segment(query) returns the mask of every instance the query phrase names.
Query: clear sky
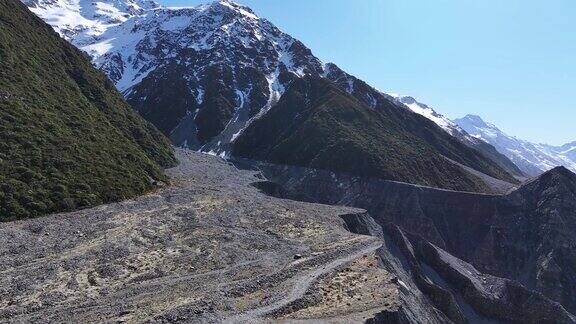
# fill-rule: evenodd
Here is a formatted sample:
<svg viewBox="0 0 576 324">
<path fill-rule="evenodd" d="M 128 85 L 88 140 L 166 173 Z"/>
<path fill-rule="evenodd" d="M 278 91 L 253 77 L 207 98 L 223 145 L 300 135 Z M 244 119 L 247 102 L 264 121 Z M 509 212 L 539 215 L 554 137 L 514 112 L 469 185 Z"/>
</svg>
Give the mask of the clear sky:
<svg viewBox="0 0 576 324">
<path fill-rule="evenodd" d="M 237 2 L 251 7 L 259 16 L 267 18 L 283 30 L 306 44 L 322 61 L 335 63 L 347 71 L 383 91 L 413 96 L 452 119 L 471 113 L 479 115 L 498 126 L 507 133 L 532 141 L 558 145 L 576 140 L 576 20 L 576 0 L 294 0 L 238 0 Z M 198 0 L 159 0 L 165 6 L 192 6 L 209 1 Z"/>
</svg>

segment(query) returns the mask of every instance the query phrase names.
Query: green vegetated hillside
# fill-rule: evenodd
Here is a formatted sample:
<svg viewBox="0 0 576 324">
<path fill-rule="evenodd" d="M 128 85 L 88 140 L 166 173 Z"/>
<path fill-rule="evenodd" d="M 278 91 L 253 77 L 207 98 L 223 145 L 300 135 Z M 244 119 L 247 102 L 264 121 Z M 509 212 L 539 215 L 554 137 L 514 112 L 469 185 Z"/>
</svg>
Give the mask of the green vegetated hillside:
<svg viewBox="0 0 576 324">
<path fill-rule="evenodd" d="M 489 145 L 479 144 L 466 138 L 466 134 L 462 133 L 450 134 L 431 120 L 404 107 L 391 98 L 362 81 L 346 73 L 333 64 L 328 64 L 328 79 L 341 89 L 347 91 L 351 90 L 351 95 L 361 102 L 384 115 L 389 122 L 395 124 L 401 129 L 427 143 L 439 153 L 445 157 L 495 178 L 517 184 L 518 180 L 511 176 L 519 171 L 507 158 L 495 152 L 495 148 Z"/>
<path fill-rule="evenodd" d="M 327 80 L 319 78 L 304 78 L 294 82 L 279 101 L 268 114 L 252 123 L 236 141 L 233 153 L 237 156 L 278 163 L 310 167 L 367 176 L 456 190 L 486 192 L 491 191 L 483 181 L 446 159 L 438 148 L 423 139 L 396 117 L 391 117 L 380 111 L 371 109 Z M 451 153 L 451 157 L 468 154 L 462 160 L 477 158 L 478 153 L 463 145 L 445 148 L 462 150 Z M 507 179 L 513 179 L 506 172 L 499 170 L 497 166 L 490 165 Z M 421 134 L 431 139 L 435 128 L 430 131 L 431 135 Z M 438 142 L 444 138 L 440 137 L 434 142 Z"/>
<path fill-rule="evenodd" d="M 65 41 L 17 0 L 0 0 L 0 221 L 31 217 L 53 212 L 71 210 L 132 197 L 152 189 L 156 180 L 165 180 L 162 168 L 176 164 L 171 147 L 163 135 L 137 115 L 124 101 L 111 82 L 93 67 L 81 52 Z"/>
</svg>

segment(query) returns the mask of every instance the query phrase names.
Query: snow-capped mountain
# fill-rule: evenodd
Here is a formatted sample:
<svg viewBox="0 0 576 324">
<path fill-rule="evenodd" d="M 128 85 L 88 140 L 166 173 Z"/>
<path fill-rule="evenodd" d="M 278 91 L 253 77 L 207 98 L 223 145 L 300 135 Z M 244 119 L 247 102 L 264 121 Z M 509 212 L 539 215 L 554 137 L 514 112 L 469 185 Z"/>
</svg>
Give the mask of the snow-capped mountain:
<svg viewBox="0 0 576 324">
<path fill-rule="evenodd" d="M 373 108 L 391 98 L 343 71 L 333 64 L 324 64 L 303 44 L 277 28 L 267 20 L 260 18 L 249 8 L 228 0 L 222 0 L 192 8 L 161 8 L 155 2 L 140 0 L 122 0 L 99 2 L 80 0 L 25 0 L 33 11 L 49 23 L 63 36 L 92 56 L 95 64 L 102 69 L 125 95 L 128 101 L 145 117 L 152 121 L 178 145 L 221 153 L 226 150 L 224 146 L 235 139 L 250 120 L 264 113 L 280 98 L 286 87 L 294 78 L 306 75 L 323 76 L 335 82 L 350 94 L 354 93 Z M 425 117 L 438 116 L 434 121 L 453 135 L 455 127 L 448 119 L 434 113 Z M 407 97 L 398 101 L 403 108 Z"/>
<path fill-rule="evenodd" d="M 103 33 L 109 28 L 122 23 L 133 17 L 141 15 L 147 11 L 159 7 L 157 3 L 151 0 L 102 0 L 98 1 L 90 0 L 22 0 L 30 9 L 30 10 L 42 18 L 54 28 L 60 35 L 68 40 L 78 47 L 81 47 L 97 41 L 97 37 Z"/>
<path fill-rule="evenodd" d="M 431 107 L 418 101 L 414 98 L 410 96 L 403 96 L 396 94 L 388 93 L 388 95 L 407 107 L 412 111 L 427 118 L 432 121 L 448 133 L 466 145 L 479 151 L 494 161 L 511 174 L 518 177 L 524 177 L 525 175 L 511 160 L 504 155 L 498 152 L 493 146 L 482 140 L 476 137 L 471 135 L 467 132 L 455 122 L 441 114 Z"/>
<path fill-rule="evenodd" d="M 549 145 L 532 143 L 509 135 L 500 130 L 497 126 L 484 121 L 481 117 L 473 115 L 468 115 L 462 118 L 453 121 L 470 134 L 491 144 L 501 153 L 509 157 L 525 174 L 534 176 L 559 166 L 565 166 L 576 173 L 576 142 L 557 147 Z"/>
<path fill-rule="evenodd" d="M 438 113 L 432 108 L 425 104 L 419 102 L 414 98 L 410 96 L 402 96 L 395 94 L 387 93 L 392 97 L 409 108 L 411 110 L 416 113 L 421 115 L 433 121 L 439 126 L 450 134 L 454 136 L 462 131 L 456 124 L 446 117 Z"/>
<path fill-rule="evenodd" d="M 191 8 L 164 8 L 151 1 L 139 0 L 105 0 L 92 2 L 85 0 L 25 0 L 33 11 L 49 23 L 62 35 L 91 56 L 96 66 L 103 70 L 123 93 L 130 104 L 144 117 L 153 123 L 177 145 L 222 155 L 229 154 L 231 144 L 255 118 L 263 115 L 276 103 L 293 80 L 304 76 L 323 77 L 335 83 L 340 88 L 372 108 L 389 114 L 398 115 L 400 110 L 413 111 L 431 120 L 459 141 L 484 153 L 514 175 L 513 165 L 481 141 L 468 135 L 452 122 L 429 107 L 409 97 L 392 97 L 374 88 L 330 63 L 324 64 L 301 42 L 280 30 L 267 20 L 259 17 L 249 8 L 228 0 L 222 0 Z M 410 126 L 411 130 L 434 146 L 439 141 L 423 131 L 430 126 L 421 126 L 422 131 Z M 405 122 L 406 118 L 397 115 L 398 122 Z M 446 154 L 454 152 L 454 149 L 446 149 Z M 433 130 L 435 136 L 444 137 Z"/>
<path fill-rule="evenodd" d="M 547 152 L 561 156 L 566 159 L 576 162 L 576 142 L 572 142 L 561 146 L 553 146 L 544 144 L 543 146 Z"/>
<path fill-rule="evenodd" d="M 285 87 L 293 78 L 307 74 L 321 74 L 324 66 L 302 43 L 282 32 L 267 20 L 258 18 L 249 8 L 224 0 L 196 7 L 178 9 L 156 8 L 135 16 L 119 25 L 111 26 L 94 38 L 93 42 L 79 46 L 92 56 L 96 65 L 102 69 L 125 95 L 128 101 L 145 117 L 154 121 L 157 126 L 171 137 L 176 144 L 196 148 L 200 147 L 220 153 L 224 150 L 219 148 L 234 139 L 250 119 L 265 111 L 280 97 Z"/>
</svg>

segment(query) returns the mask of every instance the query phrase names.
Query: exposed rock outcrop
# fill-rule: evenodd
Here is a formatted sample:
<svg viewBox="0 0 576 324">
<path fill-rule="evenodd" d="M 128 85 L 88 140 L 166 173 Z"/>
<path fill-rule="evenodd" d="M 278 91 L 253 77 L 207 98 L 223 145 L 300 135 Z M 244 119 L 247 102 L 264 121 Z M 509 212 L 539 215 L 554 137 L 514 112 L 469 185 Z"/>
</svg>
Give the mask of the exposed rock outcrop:
<svg viewBox="0 0 576 324">
<path fill-rule="evenodd" d="M 517 282 L 481 273 L 471 265 L 455 257 L 418 236 L 405 232 L 397 226 L 390 223 L 380 227 L 371 218 L 368 214 L 342 216 L 345 220 L 348 229 L 358 233 L 376 235 L 384 238 L 385 244 L 379 251 L 385 266 L 390 266 L 395 258 L 400 258 L 404 266 L 398 273 L 406 281 L 399 281 L 406 290 L 401 294 L 407 294 L 411 285 L 415 285 L 417 289 L 429 299 L 432 305 L 454 323 L 500 322 L 513 323 L 576 323 L 576 318 L 558 303 L 554 302 L 537 292 L 526 288 Z M 373 319 L 369 319 L 366 323 L 410 323 L 415 321 L 404 310 L 422 309 L 420 304 L 408 303 L 394 311 L 387 310 L 376 315 Z M 395 256 L 391 251 L 398 251 Z"/>
<path fill-rule="evenodd" d="M 349 176 L 311 169 L 276 166 L 258 163 L 268 179 L 279 184 L 289 193 L 296 193 L 302 200 L 334 204 L 340 204 L 358 207 L 368 210 L 376 222 L 383 226 L 393 223 L 408 235 L 419 237 L 477 269 L 479 273 L 507 279 L 504 291 L 519 298 L 527 291 L 537 291 L 548 299 L 556 301 L 573 314 L 576 310 L 576 282 L 574 278 L 576 259 L 576 175 L 561 167 L 552 170 L 506 195 L 482 195 L 443 190 L 374 179 Z"/>
</svg>

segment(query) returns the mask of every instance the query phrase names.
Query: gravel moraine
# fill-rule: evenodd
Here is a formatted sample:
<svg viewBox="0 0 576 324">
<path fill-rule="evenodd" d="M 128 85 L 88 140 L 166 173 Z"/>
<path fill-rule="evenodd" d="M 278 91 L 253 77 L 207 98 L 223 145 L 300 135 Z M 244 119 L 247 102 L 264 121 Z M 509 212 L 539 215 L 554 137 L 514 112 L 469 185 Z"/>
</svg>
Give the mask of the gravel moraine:
<svg viewBox="0 0 576 324">
<path fill-rule="evenodd" d="M 378 261 L 362 262 L 363 258 L 378 260 L 374 252 L 382 243 L 376 238 L 353 234 L 345 230 L 340 215 L 362 213 L 360 209 L 312 204 L 279 199 L 264 195 L 250 184 L 263 180 L 257 172 L 238 169 L 219 158 L 183 150 L 176 150 L 181 165 L 167 172 L 173 180 L 170 186 L 137 199 L 70 213 L 53 215 L 37 219 L 0 224 L 0 322 L 246 322 L 302 319 L 360 321 L 382 310 L 395 307 L 397 285 L 390 274 L 377 266 Z M 368 301 L 343 290 L 339 282 L 346 279 L 361 282 L 368 289 L 353 289 L 361 295 L 363 291 L 378 292 L 386 298 Z M 330 306 L 345 303 L 341 311 Z"/>
</svg>

